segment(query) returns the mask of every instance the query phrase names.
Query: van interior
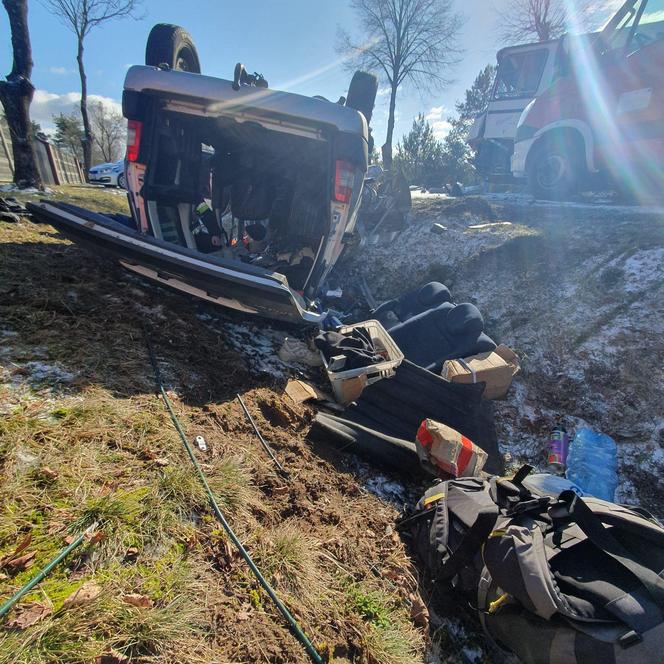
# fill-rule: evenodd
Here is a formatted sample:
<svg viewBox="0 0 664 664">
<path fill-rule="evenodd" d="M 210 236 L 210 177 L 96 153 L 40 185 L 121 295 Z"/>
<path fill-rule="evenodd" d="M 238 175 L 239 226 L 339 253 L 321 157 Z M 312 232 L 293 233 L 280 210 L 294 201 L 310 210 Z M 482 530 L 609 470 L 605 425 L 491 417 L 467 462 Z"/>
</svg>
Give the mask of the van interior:
<svg viewBox="0 0 664 664">
<path fill-rule="evenodd" d="M 143 195 L 153 236 L 222 259 L 238 261 L 285 275 L 292 290 L 304 291 L 311 275 L 316 257 L 329 229 L 332 178 L 330 142 L 310 133 L 267 129 L 257 122 L 241 121 L 221 116 L 213 118 L 196 116 L 162 110 L 154 115 L 155 121 L 147 124 L 141 148 L 146 168 Z"/>
</svg>

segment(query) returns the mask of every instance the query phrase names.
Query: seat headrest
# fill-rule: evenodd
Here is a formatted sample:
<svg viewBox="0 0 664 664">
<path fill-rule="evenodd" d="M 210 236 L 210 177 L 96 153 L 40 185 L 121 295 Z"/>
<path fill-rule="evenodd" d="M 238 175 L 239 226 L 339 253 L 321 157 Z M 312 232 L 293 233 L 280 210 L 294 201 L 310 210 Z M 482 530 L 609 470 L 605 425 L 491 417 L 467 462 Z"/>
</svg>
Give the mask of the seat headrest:
<svg viewBox="0 0 664 664">
<path fill-rule="evenodd" d="M 451 294 L 448 288 L 443 284 L 439 282 L 429 282 L 420 288 L 417 294 L 417 299 L 420 305 L 427 307 L 451 301 Z"/>
<path fill-rule="evenodd" d="M 449 331 L 454 334 L 480 334 L 484 328 L 484 320 L 479 310 L 473 304 L 467 303 L 462 303 L 446 311 L 445 322 Z"/>
</svg>

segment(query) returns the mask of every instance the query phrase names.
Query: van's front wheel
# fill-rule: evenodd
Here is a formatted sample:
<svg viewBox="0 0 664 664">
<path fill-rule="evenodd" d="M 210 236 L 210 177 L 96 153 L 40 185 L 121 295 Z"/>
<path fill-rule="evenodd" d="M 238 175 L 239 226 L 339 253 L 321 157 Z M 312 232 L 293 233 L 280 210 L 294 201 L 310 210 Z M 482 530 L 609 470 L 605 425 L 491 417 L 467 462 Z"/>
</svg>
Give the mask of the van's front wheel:
<svg viewBox="0 0 664 664">
<path fill-rule="evenodd" d="M 563 137 L 544 141 L 534 146 L 534 153 L 528 161 L 527 171 L 528 187 L 531 194 L 540 199 L 561 201 L 566 200 L 579 191 L 584 175 L 583 157 L 579 146 L 575 142 Z"/>
<path fill-rule="evenodd" d="M 146 46 L 145 63 L 149 66 L 159 66 L 166 63 L 171 69 L 186 71 L 194 73 L 201 73 L 201 68 L 197 50 L 192 38 L 186 30 L 180 26 L 168 24 L 156 24 L 150 32 Z"/>
</svg>

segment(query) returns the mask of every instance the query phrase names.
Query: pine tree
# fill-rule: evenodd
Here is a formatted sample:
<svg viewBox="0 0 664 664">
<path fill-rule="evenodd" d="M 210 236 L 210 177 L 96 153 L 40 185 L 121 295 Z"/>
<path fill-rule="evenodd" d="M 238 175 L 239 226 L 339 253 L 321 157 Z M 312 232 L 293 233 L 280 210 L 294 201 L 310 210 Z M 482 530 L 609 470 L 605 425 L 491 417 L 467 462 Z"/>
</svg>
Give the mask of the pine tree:
<svg viewBox="0 0 664 664">
<path fill-rule="evenodd" d="M 422 185 L 440 184 L 442 177 L 442 168 L 443 148 L 442 144 L 435 136 L 432 127 L 421 113 L 413 122 L 410 132 L 402 137 L 402 141 L 397 146 L 397 153 L 395 159 L 397 167 L 401 169 L 409 183 L 414 183 Z"/>
<path fill-rule="evenodd" d="M 488 104 L 495 77 L 496 69 L 495 65 L 487 65 L 478 75 L 470 88 L 466 90 L 464 100 L 456 103 L 455 108 L 457 116 L 449 119 L 451 129 L 444 141 L 443 147 L 446 178 L 449 182 L 462 181 L 468 182 L 476 177 L 472 161 L 472 151 L 465 140 L 476 116 L 485 111 Z"/>
<path fill-rule="evenodd" d="M 56 128 L 54 140 L 57 145 L 70 151 L 79 161 L 83 162 L 83 144 L 85 136 L 83 129 L 82 122 L 79 116 L 75 113 L 68 115 L 61 113 L 53 116 L 53 122 Z"/>
</svg>

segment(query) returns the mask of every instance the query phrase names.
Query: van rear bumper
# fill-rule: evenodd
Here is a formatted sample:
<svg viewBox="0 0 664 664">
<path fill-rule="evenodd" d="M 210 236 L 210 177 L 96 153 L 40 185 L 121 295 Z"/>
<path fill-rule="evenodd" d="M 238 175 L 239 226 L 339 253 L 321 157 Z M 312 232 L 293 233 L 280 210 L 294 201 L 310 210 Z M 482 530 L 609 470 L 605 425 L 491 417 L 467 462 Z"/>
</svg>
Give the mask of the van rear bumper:
<svg viewBox="0 0 664 664">
<path fill-rule="evenodd" d="M 42 201 L 38 204 L 30 203 L 26 206 L 37 220 L 51 224 L 75 242 L 90 246 L 94 251 L 112 255 L 126 268 L 166 286 L 225 307 L 282 321 L 300 324 L 319 324 L 325 315 L 304 308 L 302 298 L 291 290 L 283 275 L 233 261 L 219 259 L 142 234 L 110 217 L 68 204 Z"/>
</svg>

